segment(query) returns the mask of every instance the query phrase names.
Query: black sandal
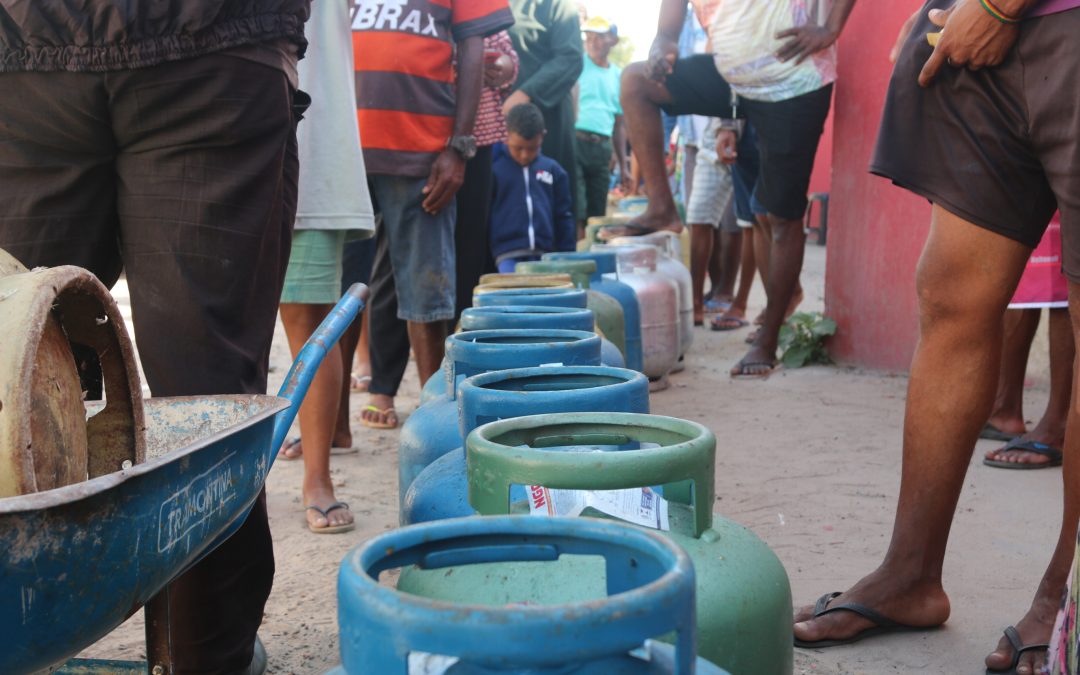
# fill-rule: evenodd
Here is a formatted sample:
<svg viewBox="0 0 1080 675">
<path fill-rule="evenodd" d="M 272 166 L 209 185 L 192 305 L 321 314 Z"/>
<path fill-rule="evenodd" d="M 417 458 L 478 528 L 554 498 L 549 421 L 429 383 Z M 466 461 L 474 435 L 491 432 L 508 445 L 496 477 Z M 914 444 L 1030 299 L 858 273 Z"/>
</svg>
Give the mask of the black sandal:
<svg viewBox="0 0 1080 675">
<path fill-rule="evenodd" d="M 1008 668 L 1004 670 L 995 670 L 987 668 L 986 671 L 987 675 L 1016 675 L 1016 668 L 1023 653 L 1027 651 L 1038 650 L 1046 650 L 1050 646 L 1046 643 L 1040 643 L 1028 645 L 1023 645 L 1018 632 L 1014 626 L 1008 626 L 1003 632 L 1013 649 L 1013 658 Z"/>
<path fill-rule="evenodd" d="M 877 624 L 849 638 L 835 639 L 826 639 L 808 642 L 795 638 L 793 643 L 796 647 L 808 649 L 823 648 L 850 644 L 873 636 L 896 632 L 933 631 L 937 626 L 928 627 L 907 625 L 894 621 L 863 605 L 856 603 L 845 603 L 829 607 L 831 601 L 843 593 L 837 592 L 825 594 L 819 598 L 815 604 L 813 618 L 815 619 L 830 613 L 841 611 L 846 611 L 854 613 Z"/>
</svg>

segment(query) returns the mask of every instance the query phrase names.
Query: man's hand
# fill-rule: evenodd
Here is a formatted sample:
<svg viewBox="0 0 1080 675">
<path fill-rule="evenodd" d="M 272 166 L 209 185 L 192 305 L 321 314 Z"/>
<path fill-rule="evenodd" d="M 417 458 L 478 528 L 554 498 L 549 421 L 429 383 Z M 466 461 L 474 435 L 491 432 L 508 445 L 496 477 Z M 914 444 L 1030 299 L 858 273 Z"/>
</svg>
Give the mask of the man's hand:
<svg viewBox="0 0 1080 675">
<path fill-rule="evenodd" d="M 977 0 L 960 0 L 948 10 L 931 10 L 928 15 L 932 23 L 944 29 L 937 45 L 921 71 L 917 82 L 925 88 L 930 85 L 943 64 L 975 70 L 1000 64 L 1014 45 L 1019 33 L 1017 26 L 1004 24 L 993 18 L 982 8 Z"/>
<path fill-rule="evenodd" d="M 663 82 L 667 76 L 672 73 L 675 62 L 678 57 L 678 43 L 658 34 L 651 46 L 645 70 L 648 78 L 658 82 Z"/>
<path fill-rule="evenodd" d="M 737 137 L 734 129 L 720 129 L 717 134 L 716 147 L 716 153 L 722 163 L 729 165 L 734 164 L 737 159 Z"/>
<path fill-rule="evenodd" d="M 503 103 L 502 112 L 504 116 L 508 115 L 511 110 L 518 105 L 531 102 L 531 99 L 528 94 L 519 89 L 511 94 Z"/>
<path fill-rule="evenodd" d="M 799 63 L 832 45 L 839 35 L 822 26 L 809 24 L 780 31 L 775 35 L 776 39 L 789 39 L 776 53 L 776 57 L 781 61 L 788 61 L 794 58 Z"/>
<path fill-rule="evenodd" d="M 902 26 L 895 43 L 889 54 L 889 62 L 895 64 L 898 58 L 902 48 L 908 37 L 912 29 L 919 17 L 921 9 L 911 15 Z"/>
<path fill-rule="evenodd" d="M 513 77 L 513 63 L 510 57 L 506 54 L 502 54 L 493 61 L 485 63 L 484 70 L 484 87 L 499 88 L 509 83 Z"/>
<path fill-rule="evenodd" d="M 437 157 L 432 167 L 427 183 L 421 192 L 426 196 L 422 204 L 423 209 L 428 213 L 433 215 L 439 212 L 449 204 L 464 181 L 465 161 L 456 151 L 446 147 Z"/>
</svg>

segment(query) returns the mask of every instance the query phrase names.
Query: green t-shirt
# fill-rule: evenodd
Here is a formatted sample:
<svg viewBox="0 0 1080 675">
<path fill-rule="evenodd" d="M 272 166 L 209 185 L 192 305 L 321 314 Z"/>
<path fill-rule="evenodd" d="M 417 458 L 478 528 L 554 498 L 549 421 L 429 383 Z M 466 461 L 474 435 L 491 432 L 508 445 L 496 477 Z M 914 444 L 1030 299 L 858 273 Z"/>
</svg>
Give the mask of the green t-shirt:
<svg viewBox="0 0 1080 675">
<path fill-rule="evenodd" d="M 612 136 L 616 116 L 623 114 L 620 102 L 620 85 L 621 69 L 613 65 L 603 68 L 596 64 L 585 54 L 583 70 L 579 78 L 578 116 L 575 129 L 607 136 Z"/>
</svg>

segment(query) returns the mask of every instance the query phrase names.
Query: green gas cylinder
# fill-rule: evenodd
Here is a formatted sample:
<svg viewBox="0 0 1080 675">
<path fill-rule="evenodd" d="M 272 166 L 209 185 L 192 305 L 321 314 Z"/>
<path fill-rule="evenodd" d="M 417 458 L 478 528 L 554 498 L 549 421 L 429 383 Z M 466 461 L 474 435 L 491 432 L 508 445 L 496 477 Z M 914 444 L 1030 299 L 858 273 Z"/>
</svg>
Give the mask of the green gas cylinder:
<svg viewBox="0 0 1080 675">
<path fill-rule="evenodd" d="M 697 571 L 698 654 L 733 673 L 759 675 L 789 675 L 793 669 L 792 606 L 788 576 L 776 555 L 751 530 L 711 512 L 715 487 L 715 435 L 700 424 L 668 417 L 626 413 L 569 413 L 530 416 L 493 422 L 473 430 L 466 440 L 470 504 L 483 516 L 530 510 L 527 503 L 510 504 L 509 495 L 512 484 L 570 490 L 612 490 L 662 485 L 670 519 L 667 535 L 687 551 Z M 549 602 L 603 597 L 602 565 L 585 557 L 536 568 L 520 562 L 425 571 L 412 568 L 403 571 L 398 588 L 429 597 L 485 604 Z M 582 515 L 603 515 L 587 508 Z M 447 584 L 446 576 L 453 575 L 454 585 Z"/>
</svg>

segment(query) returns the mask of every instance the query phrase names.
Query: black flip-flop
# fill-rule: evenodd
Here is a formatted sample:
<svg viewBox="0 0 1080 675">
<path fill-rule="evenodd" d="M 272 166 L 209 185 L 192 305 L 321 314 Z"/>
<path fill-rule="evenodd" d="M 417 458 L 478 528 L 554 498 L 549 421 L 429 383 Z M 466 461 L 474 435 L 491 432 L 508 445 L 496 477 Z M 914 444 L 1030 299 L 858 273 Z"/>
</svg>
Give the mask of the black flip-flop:
<svg viewBox="0 0 1080 675">
<path fill-rule="evenodd" d="M 322 527 L 316 527 L 308 522 L 304 519 L 310 531 L 317 534 L 335 534 L 350 531 L 355 528 L 355 521 L 335 526 L 329 525 Z M 306 506 L 305 510 L 314 510 L 329 521 L 328 514 L 335 510 L 341 509 L 350 510 L 349 506 L 346 502 L 335 501 L 325 509 L 312 505 Z"/>
<path fill-rule="evenodd" d="M 741 329 L 749 324 L 745 319 L 729 316 L 720 315 L 713 317 L 710 321 L 710 329 L 713 331 L 731 331 Z"/>
<path fill-rule="evenodd" d="M 1011 440 L 997 452 L 1020 451 L 1043 455 L 1050 459 L 1046 462 L 1035 463 L 1009 462 L 1001 460 L 983 459 L 985 465 L 997 468 L 1024 470 L 1033 470 L 1059 466 L 1062 464 L 1062 451 L 1049 445 L 1034 441 L 1025 441 L 1020 438 L 1016 438 Z"/>
<path fill-rule="evenodd" d="M 980 433 L 979 438 L 984 439 L 1007 442 L 1017 438 L 1017 435 L 1009 434 L 1003 431 L 987 421 Z"/>
<path fill-rule="evenodd" d="M 986 669 L 987 675 L 1016 675 L 1016 668 L 1023 653 L 1027 651 L 1048 649 L 1049 645 L 1045 643 L 1040 643 L 1028 645 L 1023 645 L 1018 632 L 1014 626 L 1008 626 L 1003 632 L 1013 649 L 1013 657 L 1010 665 L 1007 669 L 1003 670 Z"/>
<path fill-rule="evenodd" d="M 826 614 L 841 611 L 848 611 L 863 617 L 875 623 L 876 625 L 848 638 L 838 639 L 828 639 L 809 642 L 794 638 L 795 647 L 807 649 L 824 648 L 850 644 L 867 638 L 889 633 L 927 631 L 937 629 L 936 625 L 932 627 L 915 626 L 904 624 L 894 621 L 863 605 L 856 603 L 844 603 L 830 607 L 828 606 L 831 601 L 843 593 L 835 592 L 822 595 L 815 604 L 813 618 L 816 619 Z"/>
<path fill-rule="evenodd" d="M 766 379 L 780 367 L 780 363 L 777 359 L 772 361 L 751 361 L 745 362 L 741 361 L 728 373 L 732 379 Z M 758 366 L 764 369 L 760 372 L 747 372 L 748 369 L 757 368 Z"/>
</svg>

